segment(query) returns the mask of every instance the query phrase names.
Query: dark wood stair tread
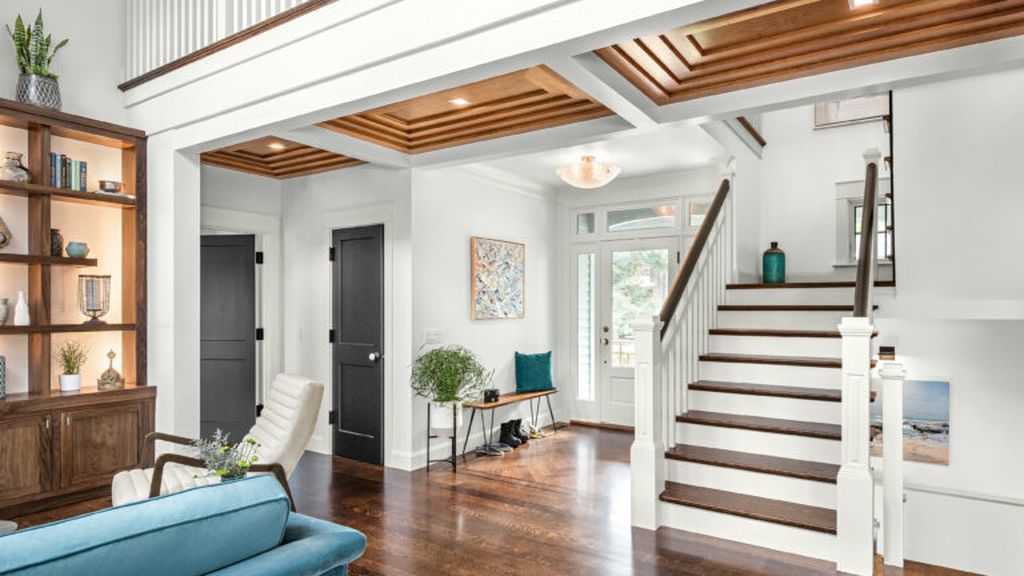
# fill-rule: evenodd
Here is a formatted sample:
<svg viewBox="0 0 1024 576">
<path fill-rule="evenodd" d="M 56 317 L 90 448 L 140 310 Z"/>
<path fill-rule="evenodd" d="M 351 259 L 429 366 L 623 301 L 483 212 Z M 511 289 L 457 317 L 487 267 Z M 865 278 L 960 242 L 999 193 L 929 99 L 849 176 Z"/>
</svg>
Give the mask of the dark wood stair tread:
<svg viewBox="0 0 1024 576">
<path fill-rule="evenodd" d="M 738 382 L 729 382 L 702 380 L 689 384 L 689 389 L 694 390 L 748 395 L 778 397 L 797 399 L 814 400 L 834 402 L 841 402 L 841 390 L 837 389 L 787 386 Z"/>
<path fill-rule="evenodd" d="M 666 451 L 666 457 L 670 459 L 757 472 L 835 484 L 839 470 L 838 465 L 757 454 L 692 445 L 677 445 Z"/>
<path fill-rule="evenodd" d="M 759 355 L 739 354 L 711 353 L 699 355 L 699 361 L 706 362 L 739 363 L 758 364 L 768 364 L 792 366 L 824 368 L 841 368 L 843 361 L 839 358 L 789 356 Z"/>
<path fill-rule="evenodd" d="M 666 482 L 666 488 L 659 497 L 662 501 L 791 526 L 832 534 L 836 534 L 836 511 L 829 509 L 743 494 L 671 482 Z"/>
<path fill-rule="evenodd" d="M 852 305 L 837 305 L 833 304 L 821 305 L 789 304 L 722 304 L 718 306 L 718 311 L 758 311 L 783 312 L 853 312 L 854 308 Z M 874 304 L 873 309 L 877 310 L 878 306 Z"/>
<path fill-rule="evenodd" d="M 804 330 L 782 329 L 760 329 L 738 328 L 713 328 L 709 330 L 709 335 L 728 336 L 771 337 L 786 338 L 823 338 L 838 339 L 842 337 L 838 330 Z M 878 333 L 876 330 L 871 337 L 877 337 Z"/>
<path fill-rule="evenodd" d="M 841 440 L 841 425 L 833 424 L 780 419 L 754 416 L 691 410 L 676 417 L 678 422 L 750 430 L 818 438 L 830 440 Z"/>
<path fill-rule="evenodd" d="M 851 281 L 806 281 L 802 282 L 793 282 L 766 284 L 764 283 L 733 283 L 727 284 L 726 288 L 731 290 L 746 289 L 796 289 L 819 288 L 855 288 L 855 282 Z M 895 281 L 876 281 L 874 287 L 895 287 Z"/>
</svg>

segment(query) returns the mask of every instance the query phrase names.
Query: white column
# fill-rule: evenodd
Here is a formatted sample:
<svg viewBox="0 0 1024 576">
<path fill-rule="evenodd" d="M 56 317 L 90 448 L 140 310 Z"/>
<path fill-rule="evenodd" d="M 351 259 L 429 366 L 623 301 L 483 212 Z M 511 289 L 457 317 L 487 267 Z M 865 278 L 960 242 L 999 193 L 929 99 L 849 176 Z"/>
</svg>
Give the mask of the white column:
<svg viewBox="0 0 1024 576">
<path fill-rule="evenodd" d="M 653 530 L 660 526 L 659 497 L 664 488 L 664 446 L 662 436 L 662 423 L 658 421 L 662 414 L 661 397 L 660 354 L 661 350 L 660 333 L 660 321 L 654 320 L 634 323 L 636 347 L 635 388 L 635 439 L 631 449 L 631 513 L 633 526 Z"/>
<path fill-rule="evenodd" d="M 870 344 L 873 327 L 869 319 L 860 317 L 846 317 L 838 327 L 842 337 L 842 420 L 841 465 L 838 477 L 837 496 L 837 518 L 838 540 L 837 570 L 859 576 L 872 575 L 873 551 L 873 481 L 869 461 Z"/>
<path fill-rule="evenodd" d="M 903 568 L 904 560 L 903 546 L 904 528 L 903 453 L 903 385 L 905 374 L 902 364 L 894 362 L 885 362 L 879 370 L 882 385 L 883 419 L 883 475 L 884 507 L 883 511 L 884 533 L 884 564 Z"/>
</svg>

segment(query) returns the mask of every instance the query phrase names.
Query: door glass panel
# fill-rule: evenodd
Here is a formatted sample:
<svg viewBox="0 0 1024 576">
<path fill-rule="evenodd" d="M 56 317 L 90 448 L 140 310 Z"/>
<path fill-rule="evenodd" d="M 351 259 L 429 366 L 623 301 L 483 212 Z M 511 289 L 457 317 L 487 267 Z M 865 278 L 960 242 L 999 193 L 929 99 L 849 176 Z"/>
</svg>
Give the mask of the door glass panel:
<svg viewBox="0 0 1024 576">
<path fill-rule="evenodd" d="M 617 232 L 641 230 L 671 228 L 675 227 L 676 210 L 674 205 L 662 205 L 650 207 L 625 209 L 608 211 L 607 216 L 608 232 Z"/>
<path fill-rule="evenodd" d="M 649 250 L 621 251 L 612 252 L 612 315 L 611 362 L 613 367 L 635 367 L 635 342 L 632 324 L 638 320 L 649 319 L 660 309 L 667 295 L 668 283 L 669 251 L 665 249 L 653 249 Z"/>
<path fill-rule="evenodd" d="M 595 400 L 596 361 L 596 349 L 595 334 L 596 312 L 595 286 L 596 280 L 596 257 L 593 253 L 577 255 L 578 302 L 577 319 L 578 398 L 584 400 Z"/>
</svg>

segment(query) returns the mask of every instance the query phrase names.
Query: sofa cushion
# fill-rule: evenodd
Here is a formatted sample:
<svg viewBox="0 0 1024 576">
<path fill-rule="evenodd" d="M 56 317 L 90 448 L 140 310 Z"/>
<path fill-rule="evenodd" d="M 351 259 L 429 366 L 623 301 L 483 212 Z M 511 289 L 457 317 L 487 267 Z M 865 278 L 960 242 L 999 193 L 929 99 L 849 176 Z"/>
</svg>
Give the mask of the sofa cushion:
<svg viewBox="0 0 1024 576">
<path fill-rule="evenodd" d="M 554 389 L 552 374 L 551 351 L 540 354 L 523 354 L 516 351 L 515 356 L 516 382 L 516 393 L 523 393 Z"/>
<path fill-rule="evenodd" d="M 0 536 L 0 574 L 11 576 L 34 576 L 48 574 L 103 574 L 107 576 L 185 576 L 206 574 L 265 552 L 281 544 L 291 504 L 278 481 L 269 475 L 242 480 L 206 486 L 101 511 L 59 522 Z"/>
</svg>

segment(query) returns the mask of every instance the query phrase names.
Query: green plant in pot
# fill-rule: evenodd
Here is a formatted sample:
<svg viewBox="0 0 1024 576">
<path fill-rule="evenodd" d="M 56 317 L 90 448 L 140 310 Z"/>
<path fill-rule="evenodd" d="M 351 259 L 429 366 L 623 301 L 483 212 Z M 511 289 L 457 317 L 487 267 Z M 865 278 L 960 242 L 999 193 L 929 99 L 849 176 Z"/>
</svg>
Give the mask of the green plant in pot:
<svg viewBox="0 0 1024 576">
<path fill-rule="evenodd" d="M 411 380 L 412 389 L 419 396 L 433 402 L 435 406 L 432 425 L 437 429 L 447 429 L 454 420 L 457 428 L 462 423 L 461 407 L 464 402 L 479 398 L 483 389 L 489 383 L 490 375 L 479 362 L 473 352 L 462 346 L 446 346 L 432 349 L 419 355 L 413 364 Z"/>
<path fill-rule="evenodd" d="M 76 391 L 80 389 L 81 381 L 81 370 L 88 358 L 88 349 L 80 343 L 75 341 L 66 341 L 58 350 L 56 358 L 62 369 L 63 373 L 59 377 L 61 392 Z"/>
<path fill-rule="evenodd" d="M 245 437 L 242 442 L 232 445 L 229 441 L 229 434 L 217 429 L 212 437 L 208 439 L 200 439 L 193 442 L 193 446 L 197 449 L 199 458 L 205 462 L 209 476 L 217 476 L 226 481 L 244 478 L 254 464 L 258 463 L 260 459 L 258 455 L 260 444 L 250 437 Z"/>
<path fill-rule="evenodd" d="M 65 39 L 53 44 L 51 35 L 45 33 L 42 13 L 41 9 L 33 25 L 27 27 L 20 14 L 16 19 L 13 30 L 7 25 L 7 30 L 13 41 L 20 74 L 16 90 L 16 97 L 18 101 L 56 110 L 61 109 L 61 101 L 58 78 L 50 69 L 56 55 L 70 40 Z"/>
</svg>

